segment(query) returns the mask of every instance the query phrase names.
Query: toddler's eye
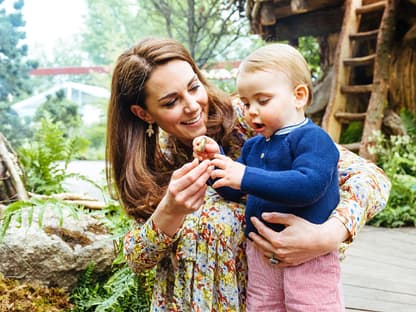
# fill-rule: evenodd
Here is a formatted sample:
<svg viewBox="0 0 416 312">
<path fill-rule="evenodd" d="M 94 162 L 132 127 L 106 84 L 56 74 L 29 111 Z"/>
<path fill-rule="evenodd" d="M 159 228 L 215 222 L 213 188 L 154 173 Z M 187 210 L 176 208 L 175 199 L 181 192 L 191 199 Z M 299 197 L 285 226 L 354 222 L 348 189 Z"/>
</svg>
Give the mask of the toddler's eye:
<svg viewBox="0 0 416 312">
<path fill-rule="evenodd" d="M 266 105 L 269 100 L 269 98 L 259 98 L 258 100 L 259 104 L 264 105 L 265 103 Z"/>
</svg>

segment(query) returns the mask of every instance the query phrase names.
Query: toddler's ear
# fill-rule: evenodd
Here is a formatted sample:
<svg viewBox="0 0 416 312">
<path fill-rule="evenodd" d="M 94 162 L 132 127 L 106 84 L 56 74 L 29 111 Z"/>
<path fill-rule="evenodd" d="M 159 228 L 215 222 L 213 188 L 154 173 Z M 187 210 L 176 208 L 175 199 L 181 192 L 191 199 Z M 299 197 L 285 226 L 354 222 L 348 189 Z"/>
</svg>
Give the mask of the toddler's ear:
<svg viewBox="0 0 416 312">
<path fill-rule="evenodd" d="M 294 94 L 298 104 L 296 105 L 300 108 L 304 107 L 308 102 L 309 96 L 309 90 L 305 84 L 301 84 L 295 87 Z"/>
</svg>

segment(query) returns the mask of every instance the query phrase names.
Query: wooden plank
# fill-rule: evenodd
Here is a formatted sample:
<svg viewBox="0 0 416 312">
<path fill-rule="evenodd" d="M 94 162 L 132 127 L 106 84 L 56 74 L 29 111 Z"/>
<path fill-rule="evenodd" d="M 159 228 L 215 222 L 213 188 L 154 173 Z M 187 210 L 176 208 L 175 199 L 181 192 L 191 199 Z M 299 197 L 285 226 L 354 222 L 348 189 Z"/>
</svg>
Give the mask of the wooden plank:
<svg viewBox="0 0 416 312">
<path fill-rule="evenodd" d="M 292 1 L 287 1 L 279 3 L 275 1 L 273 3 L 273 12 L 276 19 L 281 19 L 293 16 L 299 17 L 298 13 L 311 12 L 325 10 L 325 8 L 335 7 L 343 5 L 344 0 L 306 0 L 308 1 L 302 0 L 290 0 Z"/>
<path fill-rule="evenodd" d="M 365 40 L 372 39 L 372 38 L 376 39 L 377 36 L 379 31 L 380 30 L 377 29 L 373 30 L 364 32 L 360 32 L 352 34 L 350 34 L 350 40 Z"/>
<path fill-rule="evenodd" d="M 387 1 L 379 1 L 381 2 L 376 2 L 371 4 L 365 5 L 364 5 L 361 7 L 356 9 L 356 13 L 359 14 L 363 14 L 371 12 L 379 11 L 385 8 L 386 6 Z"/>
<path fill-rule="evenodd" d="M 368 84 L 364 85 L 350 85 L 342 86 L 341 88 L 341 92 L 344 93 L 362 93 L 371 92 L 372 90 L 372 84 Z"/>
<path fill-rule="evenodd" d="M 370 54 L 372 55 L 362 56 L 361 57 L 345 58 L 343 61 L 344 65 L 349 66 L 360 66 L 371 65 L 373 64 L 376 57 L 376 54 Z"/>
<path fill-rule="evenodd" d="M 416 250 L 415 246 L 416 236 L 416 228 L 388 229 L 365 226 L 355 242 L 347 251 L 347 257 L 342 263 L 342 277 L 345 300 L 346 311 L 381 311 L 385 312 L 416 311 Z"/>
<path fill-rule="evenodd" d="M 343 6 L 339 6 L 337 7 L 330 7 L 326 9 L 290 16 L 283 18 L 277 18 L 277 21 L 275 25 L 270 27 L 263 27 L 262 38 L 275 41 L 290 40 L 296 39 L 303 36 L 326 36 L 329 34 L 337 32 L 341 29 L 342 20 L 340 17 L 343 13 Z M 318 21 L 325 21 L 325 23 L 317 22 Z"/>
<path fill-rule="evenodd" d="M 335 116 L 341 124 L 342 123 L 349 123 L 352 121 L 361 121 L 365 119 L 366 117 L 366 113 L 355 113 L 341 112 L 337 112 L 336 111 Z"/>
</svg>

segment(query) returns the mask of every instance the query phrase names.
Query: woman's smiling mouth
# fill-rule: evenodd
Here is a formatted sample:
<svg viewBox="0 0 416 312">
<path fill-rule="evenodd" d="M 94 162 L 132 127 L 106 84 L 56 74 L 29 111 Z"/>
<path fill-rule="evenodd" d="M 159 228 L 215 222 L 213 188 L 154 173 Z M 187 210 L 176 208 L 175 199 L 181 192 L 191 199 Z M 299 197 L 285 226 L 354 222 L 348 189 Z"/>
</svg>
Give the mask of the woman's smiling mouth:
<svg viewBox="0 0 416 312">
<path fill-rule="evenodd" d="M 194 117 L 194 118 L 187 121 L 181 122 L 182 124 L 187 125 L 192 125 L 196 123 L 201 119 L 202 115 L 201 113 L 199 114 L 197 115 L 199 116 Z"/>
</svg>

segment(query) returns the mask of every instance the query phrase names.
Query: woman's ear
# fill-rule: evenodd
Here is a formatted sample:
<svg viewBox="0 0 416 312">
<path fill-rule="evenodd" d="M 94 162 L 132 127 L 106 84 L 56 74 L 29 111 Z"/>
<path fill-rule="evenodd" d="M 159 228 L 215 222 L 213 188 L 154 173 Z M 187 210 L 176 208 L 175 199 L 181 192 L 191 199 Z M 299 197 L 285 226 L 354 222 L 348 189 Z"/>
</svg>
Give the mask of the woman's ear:
<svg viewBox="0 0 416 312">
<path fill-rule="evenodd" d="M 302 108 L 308 103 L 309 95 L 309 90 L 305 84 L 300 84 L 295 88 L 294 93 L 296 99 L 297 105 L 298 108 Z"/>
<path fill-rule="evenodd" d="M 144 108 L 138 105 L 131 105 L 130 109 L 133 114 L 144 121 L 148 123 L 153 123 L 153 119 L 152 118 Z"/>
</svg>

